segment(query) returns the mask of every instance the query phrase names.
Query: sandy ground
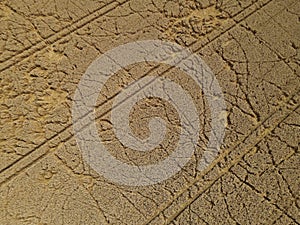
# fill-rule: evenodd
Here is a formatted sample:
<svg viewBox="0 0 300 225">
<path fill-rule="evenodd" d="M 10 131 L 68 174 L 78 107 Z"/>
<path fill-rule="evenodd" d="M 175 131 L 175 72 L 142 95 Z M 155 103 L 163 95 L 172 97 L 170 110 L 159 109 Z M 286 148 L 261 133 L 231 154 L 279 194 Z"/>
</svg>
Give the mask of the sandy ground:
<svg viewBox="0 0 300 225">
<path fill-rule="evenodd" d="M 173 0 L 112 0 L 65 1 L 2 0 L 0 4 L 0 149 L 0 225 L 37 224 L 41 225 L 76 224 L 179 224 L 268 224 L 285 225 L 300 224 L 300 155 L 299 151 L 300 129 L 300 49 L 300 0 Z M 96 109 L 98 134 L 113 156 L 119 160 L 133 165 L 148 165 L 168 157 L 179 138 L 180 126 L 178 112 L 167 102 L 156 98 L 143 100 L 135 106 L 130 117 L 130 125 L 134 134 L 142 138 L 149 136 L 148 122 L 151 116 L 159 116 L 167 121 L 167 130 L 165 138 L 161 145 L 149 152 L 139 152 L 123 147 L 114 134 L 110 121 L 110 112 L 115 96 L 129 83 L 143 76 L 167 76 L 188 91 L 196 103 L 201 125 L 199 146 L 190 162 L 178 173 L 161 183 L 142 187 L 133 187 L 116 184 L 95 171 L 84 161 L 74 135 L 72 123 L 72 100 L 78 83 L 90 64 L 100 55 L 117 46 L 134 41 L 150 39 L 170 41 L 186 47 L 200 56 L 212 70 L 222 89 L 227 109 L 227 124 L 224 142 L 218 155 L 203 171 L 197 171 L 196 165 L 207 143 L 207 134 L 210 130 L 210 110 L 200 88 L 196 86 L 184 72 L 166 65 L 143 63 L 128 66 L 111 77 L 99 95 Z"/>
</svg>

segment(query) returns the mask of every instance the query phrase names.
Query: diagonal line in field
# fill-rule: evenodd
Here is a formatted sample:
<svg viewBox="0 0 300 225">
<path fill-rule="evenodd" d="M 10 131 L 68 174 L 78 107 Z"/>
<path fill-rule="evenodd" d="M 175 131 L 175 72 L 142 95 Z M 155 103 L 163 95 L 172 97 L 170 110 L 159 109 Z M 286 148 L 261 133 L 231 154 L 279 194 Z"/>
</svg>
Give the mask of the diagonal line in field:
<svg viewBox="0 0 300 225">
<path fill-rule="evenodd" d="M 228 155 L 231 152 L 250 136 L 254 133 L 256 129 L 260 127 L 260 125 L 257 125 L 259 126 L 252 131 L 251 131 L 249 135 L 248 135 L 241 141 L 235 146 L 231 147 L 231 148 L 224 151 L 219 158 L 219 160 L 215 160 L 215 162 L 209 167 L 207 172 L 204 172 L 199 175 L 198 179 L 197 179 L 189 184 L 188 185 L 188 186 L 184 188 L 178 193 L 178 197 L 177 198 L 182 195 L 200 179 L 205 175 L 211 170 L 212 170 L 217 163 L 218 162 Z M 173 198 L 170 202 L 163 206 L 162 207 L 162 208 L 155 213 L 153 217 L 149 219 L 147 224 L 154 220 L 157 216 L 158 216 L 166 209 L 170 206 L 171 206 L 174 201 L 174 199 Z M 259 124 L 263 123 L 270 118 L 281 109 L 280 108 L 279 106 L 274 112 L 263 121 Z M 273 50 L 270 46 L 266 45 L 267 49 L 268 48 L 280 58 L 282 58 L 277 52 Z M 298 91 L 293 95 L 289 95 L 293 97 L 287 99 L 290 99 L 294 97 L 299 95 L 299 91 Z M 286 61 L 283 62 L 291 69 L 290 65 L 288 65 Z M 265 4 L 262 7 L 266 5 L 272 1 L 270 1 Z M 293 5 L 295 2 L 294 0 L 294 2 L 289 5 Z M 292 219 L 293 219 L 291 216 L 287 215 L 288 216 Z M 170 223 L 173 221 L 171 220 L 168 222 Z M 189 206 L 188 204 L 185 208 Z M 263 22 L 266 23 L 267 21 Z M 182 212 L 182 210 L 179 211 Z M 251 13 L 252 14 L 255 12 Z"/>
<path fill-rule="evenodd" d="M 173 218 L 175 218 L 180 214 L 180 212 L 178 215 Z M 224 174 L 228 172 L 229 170 L 228 171 L 224 173 Z M 220 36 L 221 36 L 221 35 L 220 34 Z M 218 35 L 218 37 L 219 37 L 219 36 Z M 298 105 L 298 107 L 299 107 L 299 106 Z M 223 175 L 222 174 L 222 176 L 223 176 Z M 218 179 L 219 179 L 219 178 L 218 177 Z M 209 188 L 209 187 L 208 186 L 208 188 Z M 195 200 L 196 200 L 196 199 L 195 198 Z M 171 221 L 170 220 L 170 222 L 171 222 Z"/>
<path fill-rule="evenodd" d="M 62 133 L 66 132 L 67 134 L 69 128 L 73 126 L 70 124 L 63 129 L 58 133 L 54 135 L 37 146 L 22 157 L 22 158 L 18 159 L 11 164 L 7 166 L 0 171 L 1 176 L 0 179 L 0 185 L 5 182 L 16 176 L 23 170 L 30 166 L 40 159 L 44 157 L 49 151 L 45 149 L 47 143 L 48 143 L 54 139 L 59 138 Z M 197 52 L 201 50 L 205 46 L 211 43 L 216 40 L 224 34 L 226 33 L 242 22 L 242 20 L 238 20 L 240 21 L 235 23 L 226 29 L 216 36 L 215 36 L 201 44 L 199 48 L 194 51 Z M 250 9 L 250 13 L 249 11 L 243 18 L 247 18 L 258 10 L 265 6 L 273 0 L 269 0 L 258 7 L 254 4 L 258 3 L 256 2 L 254 3 L 235 15 L 235 16 L 239 16 L 239 15 L 244 13 L 244 11 Z M 64 138 L 64 141 L 70 140 L 72 137 L 72 135 L 67 136 L 69 137 Z M 195 41 L 187 48 L 199 42 Z M 35 150 L 41 149 L 40 152 Z M 255 9 L 251 9 L 254 5 Z M 35 159 L 30 159 L 30 157 L 33 158 Z M 20 164 L 22 165 L 15 165 Z"/>
<path fill-rule="evenodd" d="M 12 56 L 4 61 L 0 63 L 0 73 L 19 63 L 47 47 L 51 44 L 53 44 L 81 28 L 85 26 L 91 22 L 106 14 L 120 6 L 130 1 L 128 0 L 122 0 L 120 1 L 112 1 L 108 3 L 108 4 L 97 9 L 90 14 L 85 16 L 73 23 L 65 27 L 56 33 L 51 35 L 47 38 L 38 42 L 31 46 L 22 50 L 17 54 Z"/>
<path fill-rule="evenodd" d="M 224 168 L 223 168 L 215 179 L 209 182 L 202 188 L 191 198 L 186 201 L 178 210 L 167 219 L 166 224 L 170 223 L 180 215 L 188 206 L 194 202 L 219 179 L 227 173 L 228 173 L 231 168 L 242 160 L 245 155 L 251 151 L 261 140 L 267 136 L 283 121 L 293 112 L 298 109 L 300 105 L 298 104 L 291 109 L 287 109 L 291 106 L 285 105 L 292 99 L 297 96 L 299 96 L 300 90 L 298 90 L 294 95 L 287 99 L 284 104 L 267 118 L 248 135 L 236 145 L 233 147 L 224 151 L 217 160 L 215 160 L 211 166 L 204 171 L 194 180 L 179 193 L 169 202 L 163 207 L 151 218 L 144 224 L 148 224 L 151 222 L 165 210 L 169 208 L 172 204 L 192 187 L 197 185 L 203 176 L 214 169 L 216 165 L 220 160 L 229 155 L 229 153 L 238 148 L 240 153 L 237 157 L 233 160 Z M 270 121 L 274 120 L 276 116 L 278 117 L 276 123 L 273 123 L 271 128 L 264 128 L 264 125 Z M 258 131 L 263 127 L 262 135 L 256 137 L 252 136 Z M 283 113 L 284 109 L 288 112 Z M 249 142 L 251 144 L 243 144 Z"/>
</svg>

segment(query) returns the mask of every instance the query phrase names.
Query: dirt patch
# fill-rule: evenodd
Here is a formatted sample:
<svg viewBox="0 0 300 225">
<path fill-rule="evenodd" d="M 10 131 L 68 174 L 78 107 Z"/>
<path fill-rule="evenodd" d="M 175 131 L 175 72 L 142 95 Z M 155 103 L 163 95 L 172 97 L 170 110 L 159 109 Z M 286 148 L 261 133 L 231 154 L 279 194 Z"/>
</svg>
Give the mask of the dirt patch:
<svg viewBox="0 0 300 225">
<path fill-rule="evenodd" d="M 0 6 L 0 129 L 0 224 L 196 224 L 299 224 L 299 132 L 300 123 L 299 98 L 299 29 L 299 2 L 295 0 L 203 1 L 161 1 L 157 0 L 105 1 L 88 1 L 84 4 L 80 1 L 43 1 L 35 2 L 27 1 L 1 1 Z M 131 83 L 147 76 L 166 77 L 180 85 L 192 97 L 199 115 L 200 132 L 196 150 L 188 163 L 175 175 L 159 183 L 148 186 L 125 186 L 114 183 L 97 172 L 85 161 L 74 134 L 72 116 L 73 98 L 79 82 L 89 66 L 95 59 L 109 50 L 126 43 L 150 39 L 166 41 L 179 44 L 199 56 L 210 68 L 222 90 L 226 106 L 226 127 L 224 141 L 214 160 L 202 171 L 197 170 L 197 166 L 209 141 L 212 111 L 202 89 L 184 72 L 167 64 L 153 63 L 138 63 L 122 69 L 112 76 L 98 95 L 95 112 L 98 135 L 115 158 L 130 165 L 150 165 L 167 158 L 177 146 L 181 131 L 180 116 L 170 101 L 154 98 L 142 100 L 132 108 L 129 124 L 134 136 L 144 139 L 150 136 L 149 120 L 157 116 L 167 122 L 167 129 L 162 144 L 148 152 L 140 152 L 126 147 L 116 138 L 111 121 L 110 114 L 115 97 Z"/>
</svg>

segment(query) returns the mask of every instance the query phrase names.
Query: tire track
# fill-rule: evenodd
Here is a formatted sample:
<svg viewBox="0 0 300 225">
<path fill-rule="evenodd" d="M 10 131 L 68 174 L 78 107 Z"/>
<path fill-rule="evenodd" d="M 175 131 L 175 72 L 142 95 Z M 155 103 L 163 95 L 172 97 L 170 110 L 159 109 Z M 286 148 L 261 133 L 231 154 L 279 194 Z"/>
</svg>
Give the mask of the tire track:
<svg viewBox="0 0 300 225">
<path fill-rule="evenodd" d="M 110 12 L 116 8 L 130 1 L 128 0 L 121 0 L 119 1 L 112 1 L 108 4 L 97 9 L 90 14 L 85 16 L 73 23 L 65 27 L 56 33 L 51 35 L 47 38 L 29 47 L 24 49 L 17 54 L 12 56 L 4 61 L 0 63 L 0 73 L 19 63 L 31 56 L 42 50 L 50 45 L 55 43 L 63 38 L 67 36 L 97 19 L 102 16 Z"/>
<path fill-rule="evenodd" d="M 51 137 L 43 142 L 27 153 L 21 158 L 15 161 L 11 164 L 7 166 L 0 171 L 1 176 L 0 179 L 0 185 L 8 181 L 12 178 L 16 176 L 23 170 L 32 165 L 39 160 L 46 156 L 51 151 L 47 151 L 45 148 L 49 143 L 54 142 L 59 138 L 61 143 L 69 140 L 72 138 L 72 134 L 67 130 L 72 128 L 72 124 L 70 124 L 56 134 Z M 273 0 L 261 0 L 265 2 L 258 6 L 257 7 L 257 2 L 254 3 L 235 15 L 236 18 L 243 13 L 243 19 L 240 18 L 237 22 L 230 26 L 219 34 L 213 37 L 214 34 L 207 36 L 213 36 L 207 40 L 195 41 L 186 47 L 191 47 L 194 45 L 198 45 L 199 42 L 202 42 L 199 47 L 195 50 L 195 53 L 200 51 L 203 47 L 211 43 L 216 40 L 224 34 L 228 32 L 242 22 L 246 18 L 247 18 L 257 11 L 271 2 Z M 73 32 L 77 30 L 92 21 L 97 19 L 100 15 L 92 17 L 95 18 L 86 23 L 80 27 L 75 29 Z M 128 0 L 122 2 L 124 5 Z M 169 71 L 171 69 L 167 69 L 165 72 Z M 106 101 L 103 105 L 108 103 Z M 112 10 L 110 6 L 110 12 Z M 110 111 L 106 112 L 102 116 Z M 62 38 L 66 36 L 65 34 Z M 60 37 L 57 41 L 61 39 Z M 103 106 L 101 105 L 96 107 Z"/>
<path fill-rule="evenodd" d="M 180 190 L 179 195 L 177 199 L 185 193 L 190 188 L 204 176 L 209 172 L 214 169 L 214 168 L 217 164 L 217 163 L 227 156 L 235 149 L 241 144 L 247 140 L 249 136 L 253 135 L 253 133 L 256 130 L 274 115 L 279 112 L 280 108 L 280 105 L 277 110 L 276 110 L 269 116 L 263 121 L 254 130 L 250 132 L 250 134 L 246 136 L 243 140 L 239 141 L 237 145 L 230 148 L 224 151 L 220 156 L 218 160 L 216 159 L 214 163 L 211 164 L 208 168 L 207 172 L 201 173 L 199 178 L 194 181 L 189 185 L 181 191 Z M 158 211 L 155 215 L 155 216 L 150 219 L 146 224 L 150 224 L 153 221 L 165 210 L 170 206 L 171 206 L 174 201 L 174 199 L 172 199 L 166 206 L 162 207 L 161 211 Z M 274 50 L 268 45 L 264 42 L 266 47 L 268 48 L 280 58 L 283 58 L 278 52 Z M 288 98 L 288 101 L 284 102 L 286 103 L 294 97 L 299 96 L 299 92 L 300 90 L 299 90 L 293 95 L 289 95 L 293 97 Z M 256 12 L 257 11 L 254 11 L 243 19 L 239 19 L 240 22 L 237 23 L 241 22 L 252 14 Z M 285 60 L 284 62 L 291 70 L 295 72 Z M 264 4 L 261 8 L 265 6 L 271 2 L 272 1 L 269 1 Z M 210 186 L 205 189 L 206 190 L 210 188 L 216 180 L 210 185 Z M 167 220 L 170 221 L 166 224 L 171 224 L 172 220 Z M 290 219 L 294 220 L 291 216 L 287 215 Z M 184 204 L 184 205 L 186 209 L 189 205 L 190 204 L 187 205 Z M 289 5 L 292 5 L 295 3 L 295 0 L 294 2 Z M 246 155 L 251 149 L 245 153 Z M 267 23 L 267 21 L 266 20 L 263 24 Z M 179 211 L 181 212 L 185 209 L 181 210 Z M 277 14 L 278 14 L 282 12 L 278 12 Z M 257 37 L 255 37 L 259 39 L 261 38 Z M 179 214 L 175 216 L 177 217 L 180 213 Z M 239 157 L 241 156 L 236 156 Z"/>
<path fill-rule="evenodd" d="M 191 183 L 187 186 L 179 193 L 169 202 L 164 206 L 152 217 L 144 224 L 151 224 L 158 216 L 163 215 L 165 218 L 164 212 L 172 207 L 173 204 L 176 204 L 176 201 L 192 190 L 193 187 L 197 187 L 204 175 L 210 172 L 215 169 L 218 162 L 229 155 L 232 152 L 237 149 L 239 149 L 239 153 L 227 166 L 220 170 L 216 178 L 208 182 L 193 196 L 185 201 L 175 213 L 168 217 L 165 224 L 170 224 L 174 220 L 191 204 L 198 198 L 207 190 L 212 186 L 222 177 L 229 172 L 231 168 L 240 162 L 246 154 L 250 152 L 255 146 L 267 136 L 281 123 L 286 119 L 289 115 L 300 107 L 299 102 L 296 106 L 292 107 L 288 104 L 293 98 L 298 97 L 299 99 L 300 89 L 279 107 L 279 109 L 275 111 L 259 125 L 253 130 L 246 137 L 233 147 L 225 150 L 206 170 L 199 174 L 199 176 Z M 276 122 L 272 124 L 271 128 L 265 128 L 266 125 L 271 123 L 275 118 Z M 256 133 L 261 133 L 261 135 L 256 136 Z"/>
<path fill-rule="evenodd" d="M 19 164 L 27 163 L 28 165 L 22 168 L 20 167 L 16 167 L 16 176 L 23 171 L 23 170 L 32 165 L 40 159 L 44 157 L 50 152 L 53 152 L 48 150 L 48 146 L 46 144 L 53 139 L 57 138 L 61 140 L 62 141 L 66 141 L 71 140 L 72 136 L 71 132 L 69 138 L 64 139 L 62 134 L 58 132 L 58 134 L 54 136 L 49 140 L 47 140 L 42 144 L 36 148 L 27 155 L 25 156 L 33 156 L 28 159 L 23 161 L 23 158 L 16 162 L 20 162 Z M 222 170 L 222 174 L 215 180 L 213 181 L 208 185 L 201 191 L 194 196 L 187 204 L 183 206 L 183 208 L 178 211 L 174 214 L 167 220 L 167 224 L 172 223 L 172 221 L 178 217 L 181 213 L 183 211 L 198 198 L 218 180 L 227 173 L 229 172 L 232 167 L 242 160 L 243 156 L 247 154 L 251 149 L 250 145 L 248 150 L 247 145 L 246 147 L 242 145 L 243 141 L 241 142 L 241 148 L 246 149 L 240 157 L 230 163 L 226 168 L 227 169 Z M 254 146 L 266 137 L 274 129 L 276 128 L 279 123 L 280 123 L 294 111 L 288 111 L 284 118 L 282 118 L 280 122 L 275 124 L 273 124 L 273 128 L 272 130 L 266 129 L 265 130 L 266 132 L 261 136 L 253 140 L 253 144 Z M 232 29 L 236 24 L 230 28 L 226 30 L 209 41 L 208 41 L 203 45 L 198 49 L 201 50 L 203 46 L 205 46 L 210 43 L 222 36 L 225 33 Z M 279 107 L 277 111 L 276 111 L 261 124 L 260 125 L 257 129 L 258 131 L 260 127 L 264 127 L 264 124 L 268 122 L 269 120 L 273 120 L 273 115 L 278 114 L 281 108 Z M 235 149 L 240 147 L 239 145 L 232 148 L 226 152 L 229 153 L 225 155 L 222 154 L 222 158 L 219 160 L 215 161 L 219 161 L 228 155 L 230 152 L 235 150 Z M 247 138 L 251 138 L 252 133 L 252 132 L 256 132 L 256 128 L 243 140 L 247 141 Z M 69 125 L 61 132 L 68 131 L 66 130 L 72 126 L 73 125 Z M 0 178 L 0 185 L 5 182 L 2 182 L 2 175 Z M 10 169 L 12 165 L 2 171 L 0 171 L 0 173 L 4 171 L 5 170 Z M 255 10 L 253 13 L 249 14 L 246 18 L 256 12 Z M 30 161 L 32 157 L 36 159 L 34 161 Z M 211 170 L 215 168 L 216 162 L 211 169 Z M 188 191 L 188 189 L 192 186 L 188 186 L 185 190 Z M 26 58 L 26 57 L 20 61 L 15 63 L 14 65 L 20 62 Z M 296 96 L 300 93 L 296 91 Z M 294 110 L 298 108 L 299 106 L 298 104 Z M 35 152 L 39 148 L 39 152 L 35 153 Z M 13 176 L 6 179 L 11 180 L 9 179 L 15 176 Z M 164 211 L 160 211 L 158 215 Z M 171 201 L 173 202 L 177 199 L 175 199 Z M 62 38 L 66 36 L 67 35 L 60 37 Z M 151 219 L 149 223 L 151 223 L 152 220 Z M 288 214 L 287 216 L 291 218 Z M 201 179 L 203 175 L 202 175 L 200 179 Z M 242 21 L 243 19 L 239 20 Z M 73 32 L 76 31 L 75 29 Z M 196 180 L 195 182 L 199 181 Z M 179 195 L 178 198 L 180 197 Z M 154 219 L 157 217 L 153 218 Z"/>
</svg>

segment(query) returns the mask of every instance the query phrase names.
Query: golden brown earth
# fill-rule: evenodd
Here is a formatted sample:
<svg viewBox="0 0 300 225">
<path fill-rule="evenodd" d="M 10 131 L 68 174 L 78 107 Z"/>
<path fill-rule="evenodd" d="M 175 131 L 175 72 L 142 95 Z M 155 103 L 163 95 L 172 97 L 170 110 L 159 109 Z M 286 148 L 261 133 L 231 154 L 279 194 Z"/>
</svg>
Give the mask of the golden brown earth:
<svg viewBox="0 0 300 225">
<path fill-rule="evenodd" d="M 300 0 L 141 0 L 46 0 L 1 0 L 0 5 L 0 196 L 0 225 L 117 224 L 179 224 L 265 224 L 288 225 L 300 224 L 300 107 Z M 147 125 L 151 116 L 159 116 L 167 121 L 167 134 L 161 145 L 150 152 L 137 152 L 122 146 L 115 137 L 110 121 L 110 111 L 115 96 L 130 82 L 144 76 L 166 76 L 183 86 L 197 102 L 201 124 L 199 148 L 188 164 L 176 175 L 160 183 L 142 187 L 129 187 L 112 182 L 93 170 L 84 161 L 75 139 L 72 124 L 72 100 L 78 83 L 90 64 L 100 55 L 113 48 L 130 41 L 158 39 L 177 43 L 200 55 L 214 73 L 223 91 L 227 109 L 227 120 L 226 135 L 218 156 L 204 171 L 197 171 L 196 165 L 206 144 L 209 130 L 210 112 L 201 91 L 183 72 L 165 65 L 141 63 L 127 67 L 112 76 L 99 96 L 96 110 L 99 135 L 113 156 L 129 164 L 151 164 L 168 157 L 178 140 L 179 124 L 177 111 L 167 102 L 156 98 L 143 100 L 133 108 L 130 118 L 130 125 L 135 135 L 144 139 L 150 134 Z"/>
</svg>

